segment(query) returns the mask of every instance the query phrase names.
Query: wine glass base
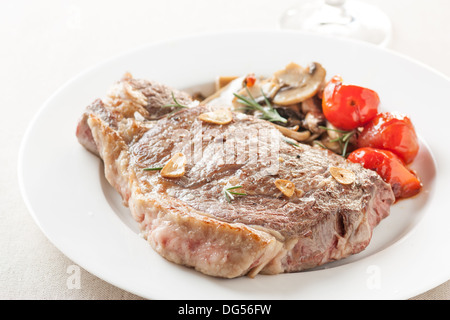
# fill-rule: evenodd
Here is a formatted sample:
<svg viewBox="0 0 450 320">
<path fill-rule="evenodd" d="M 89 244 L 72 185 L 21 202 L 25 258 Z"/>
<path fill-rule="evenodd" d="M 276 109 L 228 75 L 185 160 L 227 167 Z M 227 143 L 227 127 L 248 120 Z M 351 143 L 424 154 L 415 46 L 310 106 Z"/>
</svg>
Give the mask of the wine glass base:
<svg viewBox="0 0 450 320">
<path fill-rule="evenodd" d="M 314 0 L 304 0 L 298 6 L 287 10 L 281 17 L 279 22 L 282 29 L 291 29 L 355 39 L 372 43 L 381 46 L 387 46 L 391 40 L 392 32 L 392 26 L 390 20 L 384 12 L 372 5 L 359 1 L 347 0 L 343 6 L 344 7 L 328 5 L 322 1 Z"/>
</svg>

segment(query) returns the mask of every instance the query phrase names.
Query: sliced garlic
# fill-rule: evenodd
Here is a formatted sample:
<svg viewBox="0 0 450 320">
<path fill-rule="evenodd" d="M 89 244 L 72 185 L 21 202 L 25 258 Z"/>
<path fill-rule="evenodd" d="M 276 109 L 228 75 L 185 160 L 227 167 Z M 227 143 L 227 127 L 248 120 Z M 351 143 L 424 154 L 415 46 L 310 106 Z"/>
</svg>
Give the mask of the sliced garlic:
<svg viewBox="0 0 450 320">
<path fill-rule="evenodd" d="M 168 178 L 178 178 L 184 175 L 185 171 L 185 167 L 187 160 L 186 156 L 183 153 L 179 152 L 181 153 L 176 153 L 166 164 L 161 171 L 161 176 Z"/>
<path fill-rule="evenodd" d="M 288 137 L 297 141 L 304 141 L 311 137 L 311 132 L 307 130 L 299 132 L 276 124 L 272 124 L 285 136 Z"/>
<path fill-rule="evenodd" d="M 295 192 L 296 196 L 299 198 L 301 198 L 304 194 L 305 192 L 301 189 L 297 189 L 296 187 Z"/>
<path fill-rule="evenodd" d="M 205 122 L 222 125 L 230 123 L 233 120 L 231 111 L 225 109 L 219 109 L 214 111 L 205 113 L 199 115 L 199 119 Z"/>
<path fill-rule="evenodd" d="M 340 183 L 346 185 L 351 184 L 356 180 L 356 176 L 354 172 L 350 170 L 342 168 L 336 167 L 330 167 L 329 170 L 332 176 Z"/>
<path fill-rule="evenodd" d="M 290 197 L 294 194 L 295 190 L 295 186 L 294 183 L 288 180 L 281 179 L 277 179 L 274 183 L 275 185 L 285 196 Z"/>
</svg>

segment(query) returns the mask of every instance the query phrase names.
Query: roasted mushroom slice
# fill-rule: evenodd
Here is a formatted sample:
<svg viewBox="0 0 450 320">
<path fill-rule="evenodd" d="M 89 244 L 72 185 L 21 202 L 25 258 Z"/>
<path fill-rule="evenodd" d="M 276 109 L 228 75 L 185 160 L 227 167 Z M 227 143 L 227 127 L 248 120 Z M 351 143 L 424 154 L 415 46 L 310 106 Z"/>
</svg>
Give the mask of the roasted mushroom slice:
<svg viewBox="0 0 450 320">
<path fill-rule="evenodd" d="M 290 129 L 276 124 L 272 124 L 285 136 L 288 137 L 300 142 L 305 141 L 311 136 L 311 135 L 310 131 L 301 131 L 301 132 Z"/>
<path fill-rule="evenodd" d="M 309 112 L 313 112 L 322 113 L 321 101 L 316 95 L 306 100 L 301 103 L 301 111 L 303 114 L 307 114 Z"/>
<path fill-rule="evenodd" d="M 304 68 L 297 64 L 293 63 L 288 64 L 285 69 L 279 71 L 274 74 L 273 81 L 278 84 L 281 88 L 277 93 L 273 99 L 273 103 L 281 105 L 290 105 L 304 101 L 314 96 L 318 91 L 326 76 L 326 71 L 319 63 L 313 62 L 308 68 Z"/>
<path fill-rule="evenodd" d="M 298 87 L 303 85 L 305 81 L 306 75 L 308 72 L 308 70 L 297 64 L 291 61 L 284 69 L 278 71 L 273 74 L 273 78 L 274 82 L 276 82 L 281 86 Z"/>
<path fill-rule="evenodd" d="M 303 121 L 303 127 L 304 127 L 313 133 L 321 133 L 325 132 L 325 129 L 321 128 L 325 123 L 325 118 L 323 114 L 324 113 L 316 112 L 312 111 L 307 113 Z"/>
<path fill-rule="evenodd" d="M 327 122 L 326 129 L 327 133 L 322 136 L 321 140 L 321 144 L 330 150 L 338 154 L 345 156 L 347 153 L 352 151 L 357 142 L 357 131 L 343 131 L 338 129 L 334 127 L 331 123 Z"/>
<path fill-rule="evenodd" d="M 301 112 L 297 103 L 296 105 L 282 106 L 274 106 L 280 115 L 284 118 L 288 120 L 288 121 L 283 125 L 287 127 L 294 126 L 298 125 L 303 127 L 304 116 Z"/>
<path fill-rule="evenodd" d="M 280 88 L 280 87 L 277 83 L 273 82 L 268 79 L 257 79 L 255 83 L 250 87 L 246 86 L 236 93 L 238 95 L 244 97 L 249 97 L 249 93 L 253 99 L 258 103 L 265 104 L 265 99 L 269 99 L 269 100 L 273 99 L 273 98 Z M 237 100 L 236 96 L 233 100 L 233 104 L 235 109 L 241 108 L 242 106 Z"/>
<path fill-rule="evenodd" d="M 338 154 L 342 154 L 342 148 L 341 144 L 337 141 L 332 140 L 329 136 L 326 135 L 320 139 L 320 143 L 327 149 L 333 151 L 333 152 Z"/>
</svg>

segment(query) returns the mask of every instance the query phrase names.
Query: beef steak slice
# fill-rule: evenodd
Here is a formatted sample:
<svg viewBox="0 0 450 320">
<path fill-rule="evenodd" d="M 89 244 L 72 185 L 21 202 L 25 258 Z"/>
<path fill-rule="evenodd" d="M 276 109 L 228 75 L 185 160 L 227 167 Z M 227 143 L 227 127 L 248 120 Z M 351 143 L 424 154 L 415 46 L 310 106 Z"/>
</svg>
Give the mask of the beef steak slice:
<svg viewBox="0 0 450 320">
<path fill-rule="evenodd" d="M 233 113 L 232 123 L 219 125 L 201 121 L 199 115 L 212 110 L 210 106 L 196 105 L 187 94 L 154 82 L 134 79 L 127 75 L 115 84 L 105 99 L 97 99 L 88 107 L 78 123 L 77 134 L 80 143 L 103 160 L 106 178 L 119 193 L 134 218 L 140 225 L 142 234 L 159 254 L 172 262 L 192 267 L 201 272 L 213 276 L 231 278 L 246 275 L 252 277 L 259 273 L 272 274 L 305 270 L 360 252 L 369 244 L 374 227 L 389 214 L 390 206 L 394 201 L 392 190 L 377 174 L 323 149 L 306 145 L 294 146 L 269 122 L 239 113 Z M 163 167 L 179 151 L 188 157 L 185 174 L 178 178 L 164 178 L 158 170 L 145 171 L 145 168 Z M 355 181 L 347 185 L 339 183 L 330 173 L 330 166 L 351 170 L 355 175 Z M 280 178 L 295 184 L 295 193 L 290 197 L 285 196 L 273 183 Z M 243 186 L 232 191 L 247 194 L 227 197 L 224 191 L 231 186 Z M 190 107 L 179 110 L 162 105 L 173 104 L 173 96 L 180 103 Z"/>
</svg>

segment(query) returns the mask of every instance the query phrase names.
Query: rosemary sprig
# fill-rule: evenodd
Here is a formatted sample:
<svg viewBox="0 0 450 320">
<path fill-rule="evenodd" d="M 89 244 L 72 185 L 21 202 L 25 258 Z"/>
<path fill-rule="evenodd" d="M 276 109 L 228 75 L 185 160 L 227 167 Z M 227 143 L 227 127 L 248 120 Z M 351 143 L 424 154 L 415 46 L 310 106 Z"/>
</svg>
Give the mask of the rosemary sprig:
<svg viewBox="0 0 450 320">
<path fill-rule="evenodd" d="M 279 114 L 275 108 L 273 108 L 267 97 L 265 95 L 261 89 L 261 92 L 265 101 L 266 106 L 265 107 L 261 105 L 257 102 L 251 94 L 246 86 L 246 90 L 249 97 L 245 97 L 236 93 L 232 93 L 238 100 L 238 102 L 244 105 L 248 108 L 253 110 L 257 110 L 262 112 L 261 119 L 267 120 L 271 122 L 277 122 L 286 123 L 288 119 L 286 119 L 279 115 Z"/>
<path fill-rule="evenodd" d="M 348 131 L 338 129 L 330 128 L 323 126 L 319 126 L 320 128 L 336 132 L 343 134 L 337 138 L 330 140 L 330 142 L 339 142 L 340 146 L 341 146 L 342 152 L 341 156 L 346 157 L 347 155 L 347 151 L 349 143 L 351 138 L 356 132 L 356 130 Z M 322 147 L 326 148 L 327 147 L 320 143 L 316 143 Z"/>
<path fill-rule="evenodd" d="M 320 142 L 316 140 L 315 141 L 314 139 L 313 144 L 317 144 L 318 145 L 322 148 L 324 149 L 328 149 L 329 151 L 329 148 L 328 148 L 323 144 Z"/>
<path fill-rule="evenodd" d="M 174 95 L 174 92 L 171 92 L 172 98 L 174 103 L 172 104 L 168 104 L 161 106 L 163 107 L 167 107 L 184 108 L 188 108 L 188 106 L 183 105 L 178 102 Z"/>
<path fill-rule="evenodd" d="M 300 147 L 300 145 L 294 142 L 284 138 L 282 139 L 288 144 L 298 147 Z"/>
<path fill-rule="evenodd" d="M 163 169 L 163 167 L 155 167 L 151 168 L 144 168 L 143 171 L 159 171 Z"/>
<path fill-rule="evenodd" d="M 347 131 L 339 129 L 333 128 L 329 128 L 325 126 L 320 126 L 318 127 L 325 130 L 334 131 L 340 133 L 347 134 L 345 133 L 354 132 L 352 131 Z"/>
<path fill-rule="evenodd" d="M 230 202 L 233 200 L 234 200 L 234 195 L 245 196 L 248 194 L 244 193 L 240 193 L 232 191 L 231 190 L 242 188 L 242 186 L 240 185 L 236 186 L 234 186 L 226 188 L 224 187 L 223 191 L 225 195 L 227 201 Z"/>
</svg>

